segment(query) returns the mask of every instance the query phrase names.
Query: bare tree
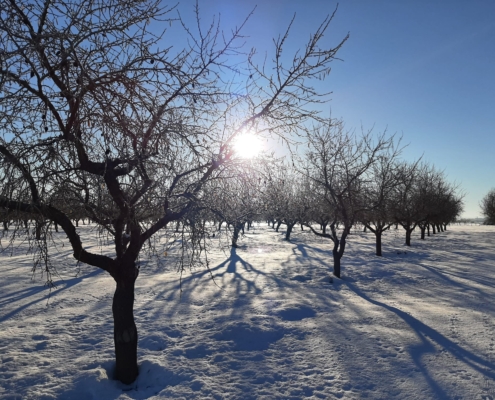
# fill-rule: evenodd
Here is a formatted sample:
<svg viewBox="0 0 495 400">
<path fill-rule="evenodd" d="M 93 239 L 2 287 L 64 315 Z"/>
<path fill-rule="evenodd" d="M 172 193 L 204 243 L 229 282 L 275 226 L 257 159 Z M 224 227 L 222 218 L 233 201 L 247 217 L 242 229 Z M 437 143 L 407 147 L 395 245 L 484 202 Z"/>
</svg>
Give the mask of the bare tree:
<svg viewBox="0 0 495 400">
<path fill-rule="evenodd" d="M 237 249 L 240 233 L 244 234 L 245 226 L 258 217 L 261 209 L 260 184 L 260 177 L 253 165 L 247 159 L 242 162 L 237 163 L 224 170 L 222 175 L 217 180 L 211 181 L 205 186 L 205 197 L 208 204 L 208 209 L 214 218 L 227 224 L 227 228 L 232 230 L 231 241 L 231 246 Z"/>
<path fill-rule="evenodd" d="M 139 272 L 136 260 L 150 238 L 169 223 L 202 210 L 202 189 L 208 181 L 217 177 L 232 158 L 232 140 L 247 129 L 285 137 L 319 115 L 311 105 L 329 98 L 312 86 L 310 79 L 325 76 L 346 38 L 332 47 L 323 45 L 323 38 L 334 15 L 326 17 L 301 51 L 288 58 L 283 51 L 291 27 L 274 42 L 274 56 L 258 66 L 256 53 L 243 54 L 241 26 L 225 35 L 216 21 L 204 28 L 196 5 L 197 27 L 191 30 L 173 9 L 164 8 L 160 0 L 95 0 L 91 1 L 43 0 L 0 1 L 0 207 L 54 222 L 66 233 L 76 260 L 107 271 L 116 282 L 113 306 L 116 377 L 126 384 L 134 381 L 138 373 L 137 354 L 138 336 L 133 313 L 135 282 Z M 83 211 L 114 239 L 114 255 L 110 257 L 86 250 L 67 210 L 51 200 L 60 184 L 69 187 L 76 208 Z M 174 49 L 172 39 L 180 35 L 188 37 L 186 48 Z M 157 29 L 173 24 L 173 35 Z"/>
<path fill-rule="evenodd" d="M 421 169 L 426 167 L 426 164 L 420 165 L 418 161 L 413 163 L 403 162 L 398 166 L 398 174 L 399 184 L 396 186 L 393 201 L 393 217 L 396 223 L 402 226 L 406 232 L 406 238 L 405 245 L 411 246 L 411 234 L 419 223 L 425 220 L 426 216 L 423 208 L 421 204 L 421 195 L 417 189 L 418 187 L 419 177 L 422 173 Z"/>
<path fill-rule="evenodd" d="M 263 191 L 264 203 L 267 207 L 266 213 L 275 221 L 277 225 L 276 229 L 277 233 L 282 224 L 286 225 L 285 240 L 289 240 L 294 227 L 298 223 L 303 223 L 306 219 L 305 215 L 308 211 L 308 207 L 304 202 L 304 197 L 306 189 L 302 182 L 303 177 L 293 168 L 285 163 L 272 163 L 266 173 L 268 182 Z"/>
<path fill-rule="evenodd" d="M 480 203 L 480 207 L 483 215 L 485 219 L 484 223 L 488 225 L 495 225 L 495 189 L 491 189 L 483 198 Z"/>
<path fill-rule="evenodd" d="M 309 149 L 307 153 L 306 162 L 308 166 L 308 176 L 318 185 L 322 188 L 321 193 L 325 202 L 329 203 L 329 207 L 333 212 L 330 224 L 330 233 L 318 232 L 310 224 L 309 226 L 315 235 L 330 239 L 333 244 L 333 274 L 340 278 L 341 266 L 340 262 L 345 250 L 346 240 L 354 223 L 358 221 L 363 212 L 374 207 L 366 202 L 365 194 L 365 188 L 370 185 L 372 168 L 381 157 L 387 157 L 387 153 L 393 144 L 393 137 L 387 137 L 383 134 L 374 140 L 371 132 L 358 136 L 344 129 L 342 121 L 333 120 L 326 124 L 308 132 Z M 339 224 L 343 225 L 342 230 L 338 230 Z"/>
<path fill-rule="evenodd" d="M 387 153 L 383 153 L 378 157 L 376 162 L 370 167 L 370 179 L 368 183 L 364 188 L 364 201 L 366 206 L 361 214 L 360 219 L 364 226 L 374 234 L 376 239 L 376 256 L 382 256 L 382 234 L 392 226 L 394 222 L 392 214 L 392 206 L 394 190 L 399 183 L 397 171 L 397 164 L 398 158 L 402 150 L 400 146 L 400 140 L 389 148 Z"/>
</svg>

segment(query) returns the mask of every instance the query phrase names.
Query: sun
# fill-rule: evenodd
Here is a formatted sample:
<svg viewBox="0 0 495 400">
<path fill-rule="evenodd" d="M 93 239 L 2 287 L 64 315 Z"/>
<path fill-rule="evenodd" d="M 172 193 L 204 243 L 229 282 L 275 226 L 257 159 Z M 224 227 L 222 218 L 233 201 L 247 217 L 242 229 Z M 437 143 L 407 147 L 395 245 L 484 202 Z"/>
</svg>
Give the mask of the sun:
<svg viewBox="0 0 495 400">
<path fill-rule="evenodd" d="M 234 150 L 237 155 L 242 158 L 248 159 L 256 157 L 261 152 L 263 148 L 263 144 L 261 140 L 255 135 L 251 133 L 243 133 L 235 139 L 233 144 Z"/>
</svg>

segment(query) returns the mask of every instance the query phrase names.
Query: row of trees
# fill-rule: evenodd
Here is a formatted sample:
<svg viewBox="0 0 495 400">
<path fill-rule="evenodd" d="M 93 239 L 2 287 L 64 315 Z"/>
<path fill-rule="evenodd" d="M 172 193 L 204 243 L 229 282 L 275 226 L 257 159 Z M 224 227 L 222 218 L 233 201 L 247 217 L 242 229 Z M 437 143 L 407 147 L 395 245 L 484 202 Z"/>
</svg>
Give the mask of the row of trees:
<svg viewBox="0 0 495 400">
<path fill-rule="evenodd" d="M 237 184 L 228 183 L 221 190 L 218 185 L 205 188 L 205 197 L 212 196 L 211 204 L 215 204 L 215 215 L 204 214 L 206 219 L 218 217 L 232 227 L 233 234 L 232 245 L 236 246 L 239 231 L 253 220 L 268 220 L 278 232 L 280 225 L 285 224 L 285 239 L 289 240 L 295 224 L 308 227 L 315 235 L 329 239 L 333 252 L 333 274 L 340 278 L 340 262 L 345 250 L 346 241 L 352 227 L 359 223 L 374 233 L 376 240 L 376 255 L 382 256 L 382 234 L 393 225 L 400 226 L 405 230 L 405 245 L 411 246 L 411 234 L 417 227 L 421 232 L 421 239 L 425 238 L 426 232 L 442 231 L 461 214 L 463 207 L 462 196 L 455 185 L 448 182 L 443 172 L 423 161 L 409 162 L 401 160 L 401 140 L 383 134 L 377 137 L 370 132 L 358 135 L 345 130 L 342 121 L 331 120 L 326 124 L 307 131 L 308 149 L 305 155 L 291 165 L 281 162 L 265 160 L 261 168 L 259 159 L 253 164 L 244 163 L 231 169 L 230 174 L 237 177 Z"/>
</svg>

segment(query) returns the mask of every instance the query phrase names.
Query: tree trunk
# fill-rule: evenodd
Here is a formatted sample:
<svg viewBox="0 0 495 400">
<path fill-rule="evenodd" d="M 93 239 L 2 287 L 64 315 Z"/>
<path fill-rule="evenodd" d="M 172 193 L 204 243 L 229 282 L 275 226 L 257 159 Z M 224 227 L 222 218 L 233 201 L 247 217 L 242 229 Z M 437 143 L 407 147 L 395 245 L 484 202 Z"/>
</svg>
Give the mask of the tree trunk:
<svg viewBox="0 0 495 400">
<path fill-rule="evenodd" d="M 378 229 L 377 229 L 375 233 L 376 239 L 376 255 L 378 256 L 382 256 L 382 231 Z"/>
<path fill-rule="evenodd" d="M 133 262 L 132 266 L 120 266 L 127 269 L 116 281 L 117 285 L 113 300 L 112 309 L 114 321 L 114 338 L 116 362 L 115 378 L 125 384 L 130 384 L 138 377 L 137 352 L 138 336 L 133 314 L 134 294 L 135 281 L 137 277 L 136 269 Z"/>
<path fill-rule="evenodd" d="M 276 232 L 279 232 L 279 229 L 282 223 L 280 220 L 279 222 L 277 222 Z"/>
<path fill-rule="evenodd" d="M 287 223 L 287 228 L 285 236 L 285 240 L 289 241 L 290 240 L 290 236 L 293 228 L 295 224 L 291 224 Z"/>
<path fill-rule="evenodd" d="M 9 229 L 9 225 L 8 221 L 3 221 L 3 229 L 6 231 L 10 230 Z"/>
<path fill-rule="evenodd" d="M 238 222 L 233 224 L 233 234 L 231 243 L 233 248 L 237 248 L 238 247 L 237 243 L 241 229 L 244 225 L 245 224 L 239 223 Z"/>
<path fill-rule="evenodd" d="M 414 229 L 406 229 L 406 243 L 404 243 L 408 246 L 411 246 L 411 234 L 413 230 Z"/>
<path fill-rule="evenodd" d="M 432 224 L 432 233 L 435 234 L 436 234 L 436 228 L 435 224 Z"/>
<path fill-rule="evenodd" d="M 44 224 L 42 221 L 36 221 L 35 224 L 35 234 L 36 240 L 41 240 L 42 232 L 42 228 Z"/>
<path fill-rule="evenodd" d="M 341 269 L 340 258 L 338 254 L 334 254 L 334 266 L 333 275 L 338 278 L 340 278 L 341 274 Z"/>
<path fill-rule="evenodd" d="M 427 224 L 427 236 L 430 237 L 430 224 Z"/>
<path fill-rule="evenodd" d="M 425 238 L 425 236 L 426 226 L 422 226 L 424 227 L 420 227 L 421 235 L 421 239 L 424 240 Z"/>
</svg>

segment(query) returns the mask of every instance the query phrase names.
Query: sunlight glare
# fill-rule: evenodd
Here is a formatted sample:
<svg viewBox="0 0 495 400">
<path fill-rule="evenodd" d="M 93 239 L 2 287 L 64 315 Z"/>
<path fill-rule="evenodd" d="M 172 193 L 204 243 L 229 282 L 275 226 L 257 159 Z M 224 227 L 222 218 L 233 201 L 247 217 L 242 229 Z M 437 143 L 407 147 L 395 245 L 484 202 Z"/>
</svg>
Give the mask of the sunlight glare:
<svg viewBox="0 0 495 400">
<path fill-rule="evenodd" d="M 234 144 L 234 148 L 235 152 L 239 157 L 244 158 L 253 158 L 257 156 L 262 150 L 263 145 L 261 140 L 258 137 L 251 133 L 245 133 L 240 135 L 235 139 Z"/>
</svg>

